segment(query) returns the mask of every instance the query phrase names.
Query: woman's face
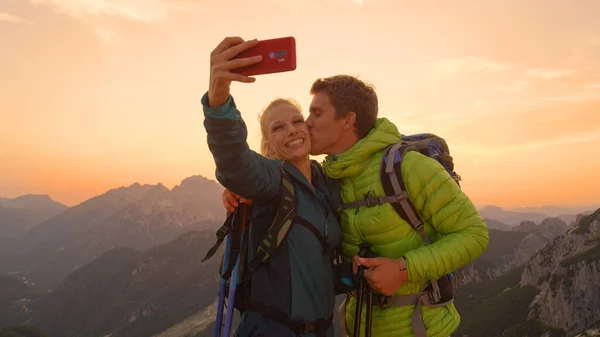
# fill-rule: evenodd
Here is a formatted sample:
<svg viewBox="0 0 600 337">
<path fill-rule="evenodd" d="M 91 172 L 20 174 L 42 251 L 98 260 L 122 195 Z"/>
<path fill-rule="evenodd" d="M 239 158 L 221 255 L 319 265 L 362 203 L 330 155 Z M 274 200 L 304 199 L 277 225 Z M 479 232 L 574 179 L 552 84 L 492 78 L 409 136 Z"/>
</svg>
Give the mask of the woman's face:
<svg viewBox="0 0 600 337">
<path fill-rule="evenodd" d="M 296 108 L 289 104 L 283 104 L 269 108 L 269 110 L 265 115 L 265 122 L 267 134 L 267 140 L 268 146 L 274 157 L 285 161 L 292 162 L 305 159 L 310 155 L 311 142 L 307 126 L 302 115 Z"/>
</svg>

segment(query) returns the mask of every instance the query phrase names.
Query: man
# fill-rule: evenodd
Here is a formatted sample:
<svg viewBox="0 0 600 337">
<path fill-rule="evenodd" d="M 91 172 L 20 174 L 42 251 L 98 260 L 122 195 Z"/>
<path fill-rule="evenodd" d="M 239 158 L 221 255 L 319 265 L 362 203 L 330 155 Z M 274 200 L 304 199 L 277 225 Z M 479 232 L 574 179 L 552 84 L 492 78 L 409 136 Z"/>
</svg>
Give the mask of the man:
<svg viewBox="0 0 600 337">
<path fill-rule="evenodd" d="M 426 231 L 433 243 L 426 246 L 420 234 L 398 214 L 389 202 L 369 207 L 354 207 L 342 210 L 341 221 L 343 234 L 341 253 L 345 260 L 353 259 L 355 272 L 358 265 L 365 266 L 364 277 L 381 299 L 395 298 L 420 293 L 427 282 L 449 274 L 477 258 L 487 249 L 489 238 L 486 225 L 469 199 L 438 162 L 415 151 L 403 155 L 399 179 L 404 183 L 408 197 L 423 221 Z M 338 75 L 314 81 L 311 88 L 312 100 L 307 121 L 312 136 L 311 155 L 327 154 L 323 167 L 326 174 L 340 182 L 341 196 L 344 203 L 351 203 L 375 196 L 385 196 L 380 176 L 381 163 L 386 147 L 401 142 L 401 136 L 396 126 L 385 118 L 378 118 L 378 98 L 373 87 L 352 76 Z M 439 306 L 419 306 L 403 303 L 398 305 L 375 301 L 372 314 L 372 336 L 386 336 L 447 337 L 457 329 L 461 318 L 452 303 Z M 345 306 L 346 330 L 353 331 L 356 296 L 349 294 Z M 366 245 L 379 257 L 369 259 L 358 257 L 359 245 Z M 236 201 L 228 201 L 229 195 L 224 193 L 224 205 L 238 206 Z M 418 314 L 419 319 L 413 319 L 414 312 Z"/>
</svg>

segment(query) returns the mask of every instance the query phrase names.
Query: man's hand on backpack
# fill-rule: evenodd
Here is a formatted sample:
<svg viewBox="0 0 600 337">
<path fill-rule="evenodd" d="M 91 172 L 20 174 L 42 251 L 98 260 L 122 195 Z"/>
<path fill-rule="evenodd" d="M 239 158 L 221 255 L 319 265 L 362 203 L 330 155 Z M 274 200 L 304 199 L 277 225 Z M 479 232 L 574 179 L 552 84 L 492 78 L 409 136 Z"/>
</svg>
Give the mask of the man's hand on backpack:
<svg viewBox="0 0 600 337">
<path fill-rule="evenodd" d="M 364 277 L 374 290 L 386 296 L 390 296 L 407 282 L 408 278 L 408 274 L 406 270 L 401 270 L 403 265 L 401 259 L 385 258 L 380 257 L 372 258 L 362 258 L 356 255 L 353 259 L 353 271 L 356 276 L 359 265 L 365 266 Z"/>
<path fill-rule="evenodd" d="M 228 212 L 233 213 L 240 203 L 248 203 L 248 200 L 245 199 L 239 195 L 236 194 L 226 189 L 225 189 L 222 194 L 222 201 L 224 206 Z"/>
</svg>

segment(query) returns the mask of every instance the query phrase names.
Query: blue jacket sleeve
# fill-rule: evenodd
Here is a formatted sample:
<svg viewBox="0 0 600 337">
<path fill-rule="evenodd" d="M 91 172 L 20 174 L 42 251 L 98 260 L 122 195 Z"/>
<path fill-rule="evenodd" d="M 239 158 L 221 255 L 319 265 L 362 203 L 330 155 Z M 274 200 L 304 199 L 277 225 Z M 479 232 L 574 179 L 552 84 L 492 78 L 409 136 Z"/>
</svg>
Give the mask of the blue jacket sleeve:
<svg viewBox="0 0 600 337">
<path fill-rule="evenodd" d="M 231 95 L 224 105 L 216 107 L 210 107 L 208 103 L 208 93 L 202 97 L 202 102 L 205 119 L 204 124 L 207 134 L 207 144 L 214 158 L 216 166 L 216 178 L 227 189 L 248 199 L 263 200 L 268 200 L 276 197 L 279 192 L 279 188 L 281 176 L 280 167 L 281 162 L 277 160 L 270 160 L 250 149 L 247 143 L 247 129 Z"/>
</svg>

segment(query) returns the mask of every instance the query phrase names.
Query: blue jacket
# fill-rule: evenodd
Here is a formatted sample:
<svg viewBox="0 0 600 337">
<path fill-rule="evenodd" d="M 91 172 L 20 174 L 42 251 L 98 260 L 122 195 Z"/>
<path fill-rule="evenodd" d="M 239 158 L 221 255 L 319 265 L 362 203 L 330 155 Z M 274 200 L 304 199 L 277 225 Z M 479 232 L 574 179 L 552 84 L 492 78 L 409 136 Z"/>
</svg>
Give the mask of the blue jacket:
<svg viewBox="0 0 600 337">
<path fill-rule="evenodd" d="M 206 93 L 202 99 L 208 145 L 216 164 L 216 178 L 228 190 L 253 201 L 252 217 L 249 232 L 249 260 L 253 258 L 258 240 L 273 220 L 279 198 L 281 175 L 281 165 L 291 176 L 295 184 L 297 203 L 297 214 L 312 224 L 334 249 L 338 249 L 341 241 L 341 231 L 336 212 L 341 197 L 336 182 L 325 175 L 320 165 L 312 161 L 312 179 L 315 191 L 302 173 L 294 166 L 286 162 L 268 159 L 250 149 L 247 143 L 247 129 L 232 97 L 220 107 L 209 107 Z M 330 256 L 326 253 L 317 237 L 306 227 L 294 224 L 285 242 L 278 253 L 256 271 L 252 277 L 251 298 L 265 306 L 274 308 L 295 320 L 311 321 L 330 318 L 333 314 L 336 293 L 342 293 L 344 285 L 341 281 L 342 276 L 351 276 L 350 265 L 334 268 Z M 243 315 L 236 336 L 256 336 L 260 333 L 270 336 L 295 336 L 286 326 L 250 310 Z M 326 334 L 333 337 L 333 323 Z"/>
</svg>

